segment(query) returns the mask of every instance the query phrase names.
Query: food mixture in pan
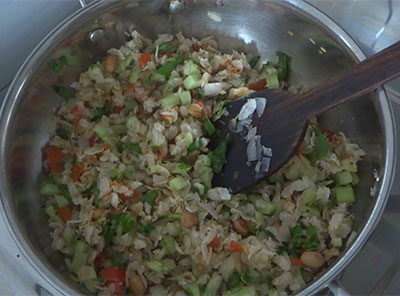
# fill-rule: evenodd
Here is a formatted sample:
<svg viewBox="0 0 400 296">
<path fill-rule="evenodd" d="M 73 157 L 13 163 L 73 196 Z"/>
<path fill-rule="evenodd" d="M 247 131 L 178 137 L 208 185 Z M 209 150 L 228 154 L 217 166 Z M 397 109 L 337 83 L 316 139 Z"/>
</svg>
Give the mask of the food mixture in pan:
<svg viewBox="0 0 400 296">
<path fill-rule="evenodd" d="M 335 133 L 312 121 L 299 151 L 282 169 L 263 182 L 242 194 L 232 195 L 224 188 L 213 188 L 211 182 L 214 173 L 219 171 L 225 160 L 224 149 L 210 150 L 207 146 L 211 135 L 218 132 L 213 123 L 226 113 L 225 104 L 252 91 L 266 88 L 288 88 L 287 79 L 290 56 L 278 51 L 275 62 L 263 63 L 259 57 L 236 52 L 225 54 L 219 50 L 217 42 L 211 37 L 199 40 L 164 34 L 153 42 L 133 31 L 131 40 L 119 49 L 109 49 L 107 57 L 90 66 L 71 86 L 54 85 L 55 91 L 66 99 L 54 118 L 54 134 L 46 149 L 45 166 L 49 172 L 47 180 L 41 184 L 41 193 L 49 197 L 46 206 L 54 249 L 64 254 L 66 266 L 73 278 L 84 285 L 90 294 L 177 295 L 285 295 L 301 289 L 337 257 L 353 235 L 351 206 L 355 201 L 353 186 L 358 183 L 357 164 L 365 153 L 342 133 Z M 53 65 L 55 72 L 69 62 L 61 56 Z"/>
</svg>

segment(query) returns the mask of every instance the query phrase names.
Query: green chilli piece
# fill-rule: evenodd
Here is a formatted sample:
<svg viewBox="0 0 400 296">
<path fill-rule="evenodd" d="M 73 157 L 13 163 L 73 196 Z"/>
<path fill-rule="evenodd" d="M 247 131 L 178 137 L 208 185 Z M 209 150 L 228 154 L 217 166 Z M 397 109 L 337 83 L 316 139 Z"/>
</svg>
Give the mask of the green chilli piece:
<svg viewBox="0 0 400 296">
<path fill-rule="evenodd" d="M 260 59 L 260 56 L 255 56 L 250 60 L 249 65 L 252 67 L 250 68 L 254 68 Z"/>
<path fill-rule="evenodd" d="M 213 124 L 210 120 L 211 119 L 207 119 L 203 121 L 203 124 L 202 122 L 204 128 L 209 136 L 211 136 L 215 134 L 216 130 L 215 126 Z"/>
</svg>

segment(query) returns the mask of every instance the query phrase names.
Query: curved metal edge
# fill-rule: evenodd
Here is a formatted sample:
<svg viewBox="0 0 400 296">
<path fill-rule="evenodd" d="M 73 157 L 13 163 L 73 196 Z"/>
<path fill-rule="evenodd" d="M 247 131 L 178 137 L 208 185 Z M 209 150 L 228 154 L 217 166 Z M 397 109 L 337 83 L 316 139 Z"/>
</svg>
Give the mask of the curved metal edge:
<svg viewBox="0 0 400 296">
<path fill-rule="evenodd" d="M 49 47 L 56 38 L 56 33 L 71 24 L 76 20 L 80 19 L 82 15 L 86 14 L 88 10 L 95 6 L 98 8 L 103 5 L 108 5 L 107 1 L 95 0 L 88 5 L 77 11 L 63 21 L 50 32 L 46 36 L 35 48 L 26 59 L 18 71 L 10 85 L 0 109 L 0 130 L 4 130 L 4 127 L 8 125 L 11 115 L 10 111 L 13 109 L 15 102 L 13 98 L 18 97 L 24 88 L 26 83 L 27 78 L 35 67 L 39 62 L 41 57 L 45 55 Z M 20 252 L 40 278 L 44 280 L 52 289 L 58 295 L 77 295 L 77 291 L 54 275 L 45 265 L 29 245 L 22 245 L 18 237 L 22 235 L 20 227 L 11 223 L 9 215 L 6 214 L 11 211 L 11 207 L 6 200 L 1 197 L 9 194 L 8 188 L 4 185 L 6 178 L 6 173 L 4 169 L 0 169 L 0 212 L 4 217 L 6 227 L 9 233 Z M 6 135 L 0 132 L 0 152 L 5 151 L 6 141 Z M 4 153 L 1 153 L 0 160 L 3 163 L 7 161 L 4 157 Z"/>
<path fill-rule="evenodd" d="M 350 294 L 344 289 L 340 285 L 340 284 L 335 281 L 332 281 L 328 286 L 329 290 L 331 291 L 333 295 L 338 296 L 349 296 L 352 294 Z"/>
<path fill-rule="evenodd" d="M 394 151 L 395 139 L 395 129 L 393 119 L 393 111 L 382 87 L 376 91 L 383 116 L 383 122 L 384 126 L 393 127 L 385 133 L 386 144 L 385 159 L 385 169 L 382 178 L 382 183 L 379 193 L 380 198 L 375 205 L 368 220 L 356 239 L 341 259 L 326 273 L 305 289 L 299 292 L 299 295 L 310 295 L 315 293 L 328 285 L 343 269 L 355 256 L 358 251 L 366 242 L 373 229 L 377 224 L 383 212 L 394 176 L 393 172 L 395 163 Z M 51 44 L 54 39 L 54 34 L 61 29 L 79 18 L 89 9 L 93 9 L 105 4 L 106 2 L 95 1 L 76 12 L 62 22 L 47 35 L 37 46 L 25 61 L 16 75 L 7 93 L 3 104 L 0 110 L 0 131 L 10 121 L 10 111 L 15 103 L 10 98 L 17 97 L 23 89 L 26 82 L 25 75 L 33 68 L 34 64 L 31 59 L 35 56 L 43 55 L 48 48 L 44 46 Z M 17 235 L 22 235 L 20 229 L 16 226 L 11 225 L 8 215 L 5 214 L 6 227 L 17 246 L 23 255 L 36 272 L 52 287 L 60 293 L 73 294 L 77 292 L 53 275 L 30 248 L 22 245 L 18 240 Z M 359 61 L 364 60 L 366 56 L 352 38 L 329 17 L 313 6 L 301 0 L 287 0 L 287 2 L 294 7 L 299 9 L 322 24 L 333 33 L 350 49 Z M 0 210 L 5 213 L 10 210 L 10 205 L 5 202 L 5 199 L 1 199 Z M 0 150 L 4 151 L 5 147 L 5 134 L 0 134 Z M 8 194 L 4 186 L 0 186 L 0 195 Z M 6 175 L 4 170 L 0 170 L 0 180 L 4 180 Z M 41 273 L 36 269 L 41 269 Z"/>
<path fill-rule="evenodd" d="M 363 228 L 349 248 L 339 260 L 324 274 L 308 287 L 298 293 L 298 295 L 311 295 L 328 286 L 351 261 L 365 244 L 379 221 L 384 211 L 385 207 L 394 178 L 394 171 L 396 159 L 395 156 L 395 149 L 396 137 L 393 111 L 383 86 L 375 91 L 377 99 L 378 99 L 383 117 L 383 126 L 387 127 L 384 134 L 385 140 L 384 170 L 382 176 L 382 182 L 378 193 L 379 198 L 371 212 L 370 216 Z M 356 42 L 337 24 L 330 18 L 318 9 L 302 0 L 287 0 L 290 4 L 306 13 L 322 24 L 335 35 L 351 50 L 358 61 L 366 60 L 366 56 Z"/>
</svg>

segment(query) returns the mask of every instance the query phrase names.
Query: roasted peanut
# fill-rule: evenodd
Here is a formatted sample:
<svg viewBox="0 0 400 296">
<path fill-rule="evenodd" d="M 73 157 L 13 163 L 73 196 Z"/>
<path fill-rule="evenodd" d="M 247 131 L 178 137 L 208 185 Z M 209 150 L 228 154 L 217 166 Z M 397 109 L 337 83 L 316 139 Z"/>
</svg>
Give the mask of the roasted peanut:
<svg viewBox="0 0 400 296">
<path fill-rule="evenodd" d="M 317 269 L 323 266 L 325 262 L 324 258 L 323 257 L 320 253 L 313 251 L 304 251 L 301 256 L 300 259 L 303 264 L 307 267 L 313 269 Z"/>
<path fill-rule="evenodd" d="M 113 73 L 116 69 L 116 61 L 114 56 L 110 55 L 106 58 L 106 59 L 104 63 L 105 70 L 109 73 Z"/>
<path fill-rule="evenodd" d="M 132 294 L 133 295 L 137 296 L 141 295 L 145 295 L 146 289 L 142 279 L 139 275 L 135 273 L 128 278 L 129 289 Z"/>
<path fill-rule="evenodd" d="M 92 216 L 93 220 L 97 220 L 102 217 L 105 211 L 105 209 L 103 208 L 98 208 L 94 210 Z"/>
<path fill-rule="evenodd" d="M 248 233 L 248 226 L 245 220 L 241 219 L 238 219 L 233 222 L 233 226 L 234 230 L 240 234 L 245 235 L 249 234 Z"/>
<path fill-rule="evenodd" d="M 198 220 L 196 214 L 188 212 L 186 212 L 181 215 L 181 222 L 184 227 L 189 228 L 190 228 L 198 224 Z"/>
</svg>

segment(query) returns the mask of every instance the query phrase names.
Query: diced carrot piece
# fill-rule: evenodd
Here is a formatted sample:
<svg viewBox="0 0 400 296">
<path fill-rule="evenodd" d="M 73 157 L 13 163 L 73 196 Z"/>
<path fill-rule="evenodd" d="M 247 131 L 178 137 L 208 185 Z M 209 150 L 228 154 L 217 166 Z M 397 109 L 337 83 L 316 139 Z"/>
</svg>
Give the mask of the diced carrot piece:
<svg viewBox="0 0 400 296">
<path fill-rule="evenodd" d="M 81 111 L 77 105 L 74 105 L 71 109 L 72 114 L 73 112 L 74 118 L 74 126 L 77 127 L 79 123 L 80 119 L 84 118 L 83 117 L 83 115 Z"/>
<path fill-rule="evenodd" d="M 54 146 L 50 146 L 47 150 L 47 155 L 49 163 L 50 168 L 52 172 L 56 173 L 60 173 L 64 171 L 64 157 L 60 148 Z"/>
<path fill-rule="evenodd" d="M 259 91 L 265 89 L 266 85 L 266 80 L 264 79 L 260 79 L 262 80 L 259 80 L 255 82 L 248 85 L 248 88 L 252 90 Z"/>
<path fill-rule="evenodd" d="M 145 53 L 141 55 L 140 56 L 138 60 L 139 66 L 143 69 L 147 64 L 147 63 L 151 61 L 151 54 L 149 53 Z"/>
<path fill-rule="evenodd" d="M 214 239 L 207 245 L 209 246 L 214 250 L 218 248 L 220 244 L 220 238 L 216 236 L 217 237 L 212 238 Z"/>
<path fill-rule="evenodd" d="M 297 266 L 304 266 L 302 262 L 299 258 L 294 257 L 290 257 L 290 258 L 292 265 Z"/>
<path fill-rule="evenodd" d="M 88 142 L 89 140 L 89 147 L 93 147 L 95 143 L 96 135 L 94 134 L 89 138 Z"/>
<path fill-rule="evenodd" d="M 58 214 L 61 220 L 65 223 L 72 217 L 72 207 L 68 205 L 66 205 L 58 209 Z"/>
<path fill-rule="evenodd" d="M 133 93 L 135 89 L 135 88 L 133 84 L 129 84 L 129 85 L 126 89 L 124 93 L 124 95 L 128 95 Z"/>
<path fill-rule="evenodd" d="M 192 46 L 192 50 L 197 52 L 198 51 L 200 50 L 201 46 L 197 43 L 193 43 Z"/>
<path fill-rule="evenodd" d="M 233 240 L 231 241 L 230 242 L 229 248 L 231 253 L 239 252 L 243 251 L 243 246 L 242 248 L 241 244 L 236 241 Z"/>
<path fill-rule="evenodd" d="M 76 182 L 78 181 L 81 174 L 85 171 L 86 167 L 87 166 L 83 163 L 75 163 L 72 170 L 71 177 L 74 182 Z"/>
<path fill-rule="evenodd" d="M 322 132 L 322 133 L 326 133 L 329 141 L 332 142 L 334 139 L 335 133 L 332 131 L 328 129 L 321 126 L 320 128 Z"/>
</svg>

